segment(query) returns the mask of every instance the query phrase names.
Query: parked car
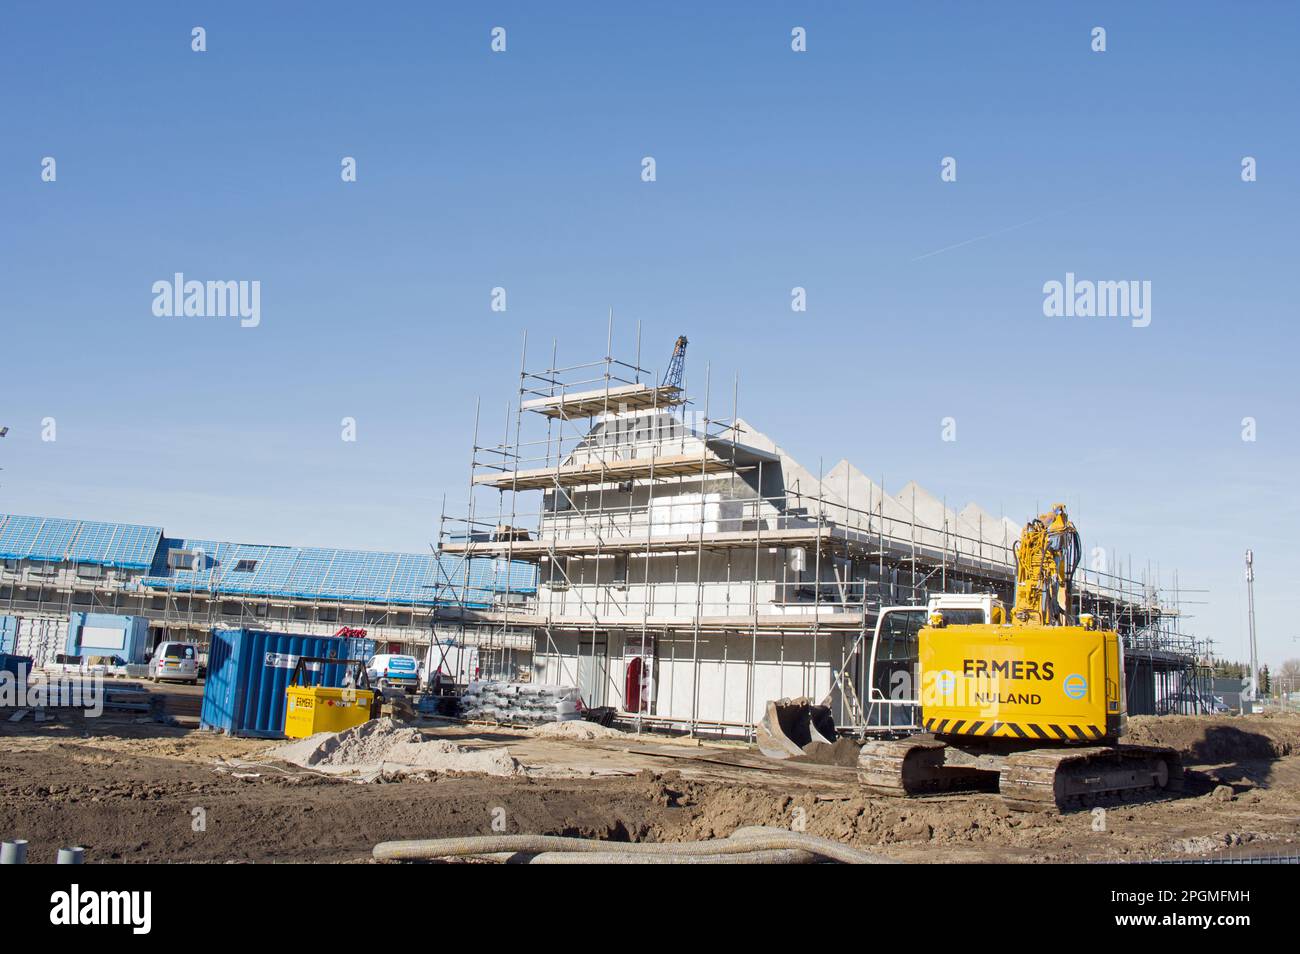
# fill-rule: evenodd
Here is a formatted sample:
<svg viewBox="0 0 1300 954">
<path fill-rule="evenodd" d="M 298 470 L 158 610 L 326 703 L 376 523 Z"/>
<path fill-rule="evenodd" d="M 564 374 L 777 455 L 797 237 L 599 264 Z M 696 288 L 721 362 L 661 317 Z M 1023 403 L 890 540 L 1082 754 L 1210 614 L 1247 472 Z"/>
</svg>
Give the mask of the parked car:
<svg viewBox="0 0 1300 954">
<path fill-rule="evenodd" d="M 199 678 L 199 654 L 197 645 L 193 643 L 169 641 L 164 641 L 156 648 L 148 664 L 148 677 L 155 682 L 170 680 L 197 683 Z"/>
<path fill-rule="evenodd" d="M 367 672 L 371 683 L 381 688 L 395 687 L 414 692 L 419 688 L 419 666 L 415 657 L 409 655 L 393 654 L 379 654 L 372 657 L 367 663 Z"/>
</svg>

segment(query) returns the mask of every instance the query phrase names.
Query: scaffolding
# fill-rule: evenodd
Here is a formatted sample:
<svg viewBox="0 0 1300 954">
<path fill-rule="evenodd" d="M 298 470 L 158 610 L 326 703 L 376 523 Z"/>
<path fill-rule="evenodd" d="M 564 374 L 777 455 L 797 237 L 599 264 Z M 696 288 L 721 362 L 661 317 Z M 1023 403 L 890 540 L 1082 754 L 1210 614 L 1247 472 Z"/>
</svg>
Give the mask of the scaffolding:
<svg viewBox="0 0 1300 954">
<path fill-rule="evenodd" d="M 895 496 L 845 462 L 813 474 L 738 416 L 738 381 L 724 413 L 711 407 L 709 372 L 698 405 L 676 375 L 668 385 L 641 362 L 640 326 L 633 361 L 614 357 L 612 316 L 603 359 L 561 366 L 554 342 L 548 367 L 530 371 L 525 335 L 516 397 L 507 408 L 501 441 L 484 441 L 480 408 L 476 408 L 466 513 L 441 517 L 438 547 L 443 554 L 535 563 L 540 577 L 536 598 L 497 600 L 491 610 L 460 608 L 460 622 L 489 640 L 494 632 L 534 633 L 533 672 L 580 688 L 589 705 L 610 705 L 634 725 L 751 736 L 765 699 L 799 695 L 831 699 L 839 726 L 861 731 L 869 722 L 862 706 L 871 636 L 881 606 L 924 605 L 933 593 L 992 593 L 1011 603 L 1019 526 L 971 506 L 957 515 L 914 483 Z M 1210 647 L 1178 632 L 1179 611 L 1153 583 L 1092 567 L 1076 575 L 1075 609 L 1120 632 L 1129 653 L 1170 675 L 1152 705 L 1173 695 L 1195 709 L 1204 698 Z M 622 644 L 623 679 L 611 668 L 617 641 Z"/>
<path fill-rule="evenodd" d="M 477 604 L 483 598 L 459 565 L 450 572 L 438 564 L 443 575 L 428 587 L 428 599 L 402 602 L 370 598 L 358 592 L 301 596 L 244 593 L 222 589 L 214 561 L 180 586 L 174 576 L 160 583 L 150 569 L 112 567 L 65 561 L 6 559 L 0 569 L 0 615 L 20 618 L 22 634 L 54 634 L 44 623 L 61 623 L 63 635 L 34 654 L 44 662 L 63 652 L 69 614 L 79 612 L 147 617 L 153 643 L 172 638 L 196 643 L 205 652 L 213 629 L 251 628 L 311 635 L 332 635 L 342 627 L 362 629 L 379 644 L 420 657 L 447 643 L 473 648 L 479 672 L 505 677 L 518 674 L 522 661 L 531 658 L 532 634 L 523 632 L 493 632 L 482 635 L 477 627 L 467 630 L 457 617 L 459 608 Z M 504 602 L 519 590 L 508 572 L 502 586 L 492 592 L 493 603 Z"/>
</svg>

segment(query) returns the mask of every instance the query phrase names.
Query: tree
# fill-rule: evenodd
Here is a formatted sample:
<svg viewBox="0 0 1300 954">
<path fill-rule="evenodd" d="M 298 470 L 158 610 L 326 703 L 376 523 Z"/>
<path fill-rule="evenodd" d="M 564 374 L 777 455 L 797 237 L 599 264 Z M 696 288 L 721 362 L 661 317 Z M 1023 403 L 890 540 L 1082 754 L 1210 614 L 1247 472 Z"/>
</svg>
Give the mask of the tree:
<svg viewBox="0 0 1300 954">
<path fill-rule="evenodd" d="M 1270 691 L 1270 672 L 1266 663 L 1260 669 L 1258 678 L 1259 684 L 1259 694 L 1266 697 Z"/>
<path fill-rule="evenodd" d="M 1213 662 L 1213 674 L 1216 678 L 1233 679 L 1244 679 L 1249 669 L 1247 664 L 1230 661 L 1226 659 L 1218 659 Z"/>
<path fill-rule="evenodd" d="M 1285 661 L 1280 668 L 1277 681 L 1282 692 L 1291 692 L 1300 691 L 1300 659 L 1293 658 Z"/>
</svg>

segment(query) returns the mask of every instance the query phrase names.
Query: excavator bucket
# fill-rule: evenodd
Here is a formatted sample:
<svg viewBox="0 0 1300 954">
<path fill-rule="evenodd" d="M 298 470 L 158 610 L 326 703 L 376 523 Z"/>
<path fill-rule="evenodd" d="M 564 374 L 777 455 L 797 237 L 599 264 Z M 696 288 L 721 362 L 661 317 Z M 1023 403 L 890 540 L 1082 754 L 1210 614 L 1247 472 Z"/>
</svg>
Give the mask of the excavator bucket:
<svg viewBox="0 0 1300 954">
<path fill-rule="evenodd" d="M 768 700 L 765 714 L 756 729 L 756 740 L 761 754 L 773 759 L 787 759 L 805 755 L 807 746 L 815 744 L 834 745 L 836 737 L 835 724 L 829 706 L 815 704 L 808 698 L 801 697 L 794 699 Z"/>
</svg>

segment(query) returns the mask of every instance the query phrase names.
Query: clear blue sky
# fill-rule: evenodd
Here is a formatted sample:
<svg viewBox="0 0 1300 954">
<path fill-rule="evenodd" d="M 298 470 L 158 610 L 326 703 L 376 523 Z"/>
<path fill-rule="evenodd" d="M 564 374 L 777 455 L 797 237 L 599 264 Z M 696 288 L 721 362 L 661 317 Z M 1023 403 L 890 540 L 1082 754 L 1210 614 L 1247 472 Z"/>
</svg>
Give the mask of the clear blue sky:
<svg viewBox="0 0 1300 954">
<path fill-rule="evenodd" d="M 0 510 L 159 523 L 171 532 L 255 541 L 421 550 L 434 538 L 442 497 L 463 504 L 475 397 L 497 428 L 515 388 L 521 335 L 573 362 L 603 355 L 606 310 L 613 307 L 624 347 L 640 319 L 650 364 L 662 369 L 675 334 L 689 334 L 688 378 L 698 387 L 708 365 L 721 402 L 739 375 L 740 413 L 812 468 L 846 457 L 896 490 L 913 478 L 959 507 L 970 499 L 1020 520 L 1056 498 L 1072 504 L 1085 538 L 1209 591 L 1190 625 L 1230 657 L 1245 654 L 1244 548 L 1257 551 L 1260 637 L 1269 662 L 1300 654 L 1296 388 L 1298 9 L 1289 3 L 295 4 L 6 4 L 0 21 L 0 281 L 3 293 Z M 151 285 L 179 271 L 193 278 L 261 281 L 262 326 L 153 316 Z M 1152 281 L 1152 324 L 1043 317 L 1043 283 L 1069 272 L 1088 279 Z M 508 312 L 489 311 L 491 287 L 508 288 Z M 507 28 L 508 52 L 489 52 L 489 30 Z M 791 27 L 808 29 L 808 53 L 790 51 Z M 341 157 L 357 157 L 358 182 L 340 181 Z M 942 157 L 958 159 L 958 182 L 940 182 Z M 1241 157 L 1258 159 L 1258 182 L 1241 182 Z M 808 312 L 790 311 L 794 285 L 808 288 Z M 1091 52 L 1090 29 L 1107 28 L 1107 53 Z M 358 419 L 357 442 L 339 440 L 342 417 Z M 958 441 L 940 441 L 942 417 L 958 419 Z M 657 158 L 658 182 L 640 181 L 644 155 Z M 208 52 L 190 51 L 193 26 L 206 27 Z M 42 157 L 56 157 L 57 182 L 40 181 Z M 1240 440 L 1244 416 L 1258 419 L 1258 441 Z M 42 418 L 56 418 L 57 441 L 40 440 Z"/>
</svg>

